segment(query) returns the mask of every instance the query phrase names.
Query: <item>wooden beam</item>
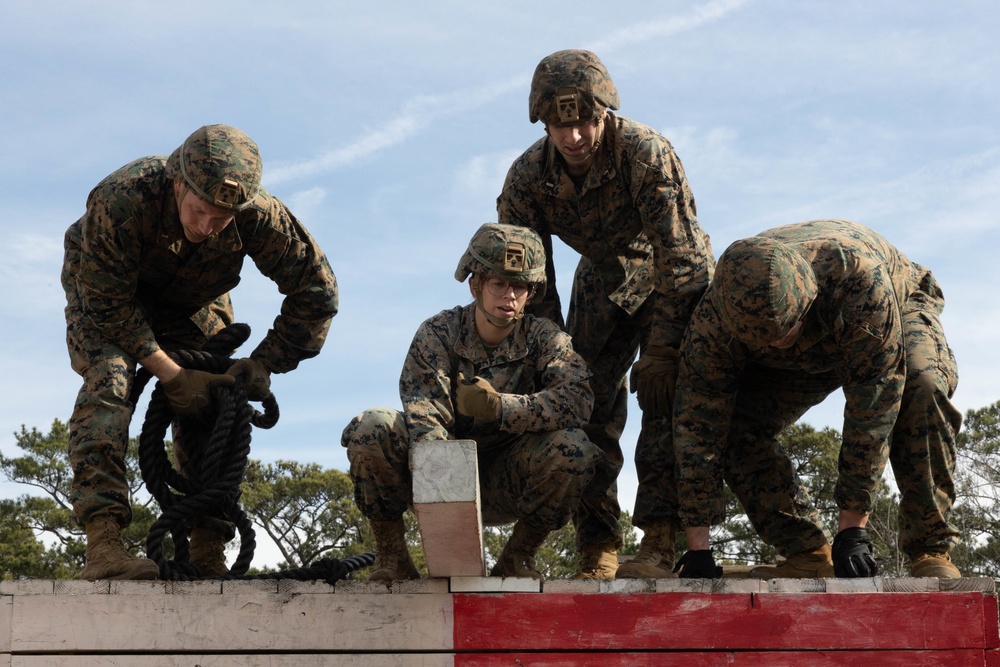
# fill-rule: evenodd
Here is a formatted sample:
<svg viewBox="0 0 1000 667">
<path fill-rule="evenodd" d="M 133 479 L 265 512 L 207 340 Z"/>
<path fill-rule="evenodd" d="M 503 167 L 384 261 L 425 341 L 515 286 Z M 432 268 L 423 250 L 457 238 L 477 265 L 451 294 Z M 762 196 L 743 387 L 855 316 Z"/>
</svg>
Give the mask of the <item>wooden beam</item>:
<svg viewBox="0 0 1000 667">
<path fill-rule="evenodd" d="M 430 577 L 451 577 L 486 576 L 486 565 L 482 526 L 476 443 L 470 440 L 424 441 L 412 444 L 410 458 L 413 487 L 413 508 L 417 518 Z"/>
</svg>

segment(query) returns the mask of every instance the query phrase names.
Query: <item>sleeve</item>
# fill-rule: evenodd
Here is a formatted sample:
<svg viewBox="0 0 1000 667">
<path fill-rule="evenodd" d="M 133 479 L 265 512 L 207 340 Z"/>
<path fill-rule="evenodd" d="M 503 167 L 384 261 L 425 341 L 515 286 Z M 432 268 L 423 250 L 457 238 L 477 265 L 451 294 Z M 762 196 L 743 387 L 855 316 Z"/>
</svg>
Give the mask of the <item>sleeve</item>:
<svg viewBox="0 0 1000 667">
<path fill-rule="evenodd" d="M 653 247 L 656 278 L 653 295 L 653 323 L 649 344 L 677 349 L 691 314 L 708 285 L 715 266 L 709 241 L 698 223 L 694 198 L 682 165 L 669 142 L 658 134 L 646 139 L 640 144 L 633 170 L 631 195 L 640 213 L 644 229 Z"/>
<path fill-rule="evenodd" d="M 84 314 L 105 340 L 118 346 L 135 359 L 142 359 L 159 350 L 151 325 L 136 300 L 141 252 L 140 215 L 135 209 L 131 196 L 108 184 L 96 187 L 88 199 L 87 211 L 79 223 L 79 263 L 75 282 Z"/>
<path fill-rule="evenodd" d="M 840 344 L 848 374 L 843 389 L 845 400 L 843 435 L 835 497 L 840 508 L 863 513 L 871 512 L 874 493 L 888 460 L 891 433 L 899 414 L 906 376 L 904 343 L 900 310 L 890 278 L 883 265 L 872 270 L 861 272 L 851 277 L 844 292 L 843 327 Z"/>
<path fill-rule="evenodd" d="M 574 427 L 582 427 L 590 418 L 594 399 L 589 380 L 591 373 L 583 359 L 573 349 L 570 337 L 553 325 L 543 325 L 544 320 L 534 320 L 546 329 L 552 327 L 541 342 L 537 365 L 542 390 L 531 394 L 501 394 L 501 430 L 516 434 L 544 432 Z"/>
<path fill-rule="evenodd" d="M 722 463 L 738 391 L 741 366 L 728 349 L 719 317 L 708 299 L 703 299 L 696 310 L 681 347 L 680 368 L 674 399 L 673 429 L 680 506 L 679 517 L 684 526 L 705 526 L 722 524 L 725 517 Z"/>
<path fill-rule="evenodd" d="M 261 273 L 275 282 L 284 297 L 279 314 L 275 319 L 272 327 L 251 355 L 275 372 L 283 373 L 295 369 L 300 361 L 316 356 L 324 345 L 331 321 L 338 311 L 339 294 L 336 278 L 324 254 L 314 239 L 279 199 L 271 197 L 254 230 L 256 239 L 248 251 Z"/>
<path fill-rule="evenodd" d="M 453 395 L 453 383 L 449 373 L 453 365 L 449 353 L 449 333 L 446 327 L 429 320 L 418 328 L 406 356 L 400 377 L 399 390 L 411 443 L 427 440 L 452 440 L 456 418 Z"/>
<path fill-rule="evenodd" d="M 518 174 L 518 161 L 508 171 L 502 191 L 497 200 L 498 223 L 517 225 L 531 228 L 538 233 L 543 243 L 546 259 L 546 292 L 541 300 L 528 306 L 526 311 L 538 317 L 544 317 L 565 328 L 561 303 L 556 284 L 556 275 L 553 257 L 552 235 L 546 223 L 546 218 L 538 202 L 537 195 L 527 179 L 521 178 Z"/>
</svg>

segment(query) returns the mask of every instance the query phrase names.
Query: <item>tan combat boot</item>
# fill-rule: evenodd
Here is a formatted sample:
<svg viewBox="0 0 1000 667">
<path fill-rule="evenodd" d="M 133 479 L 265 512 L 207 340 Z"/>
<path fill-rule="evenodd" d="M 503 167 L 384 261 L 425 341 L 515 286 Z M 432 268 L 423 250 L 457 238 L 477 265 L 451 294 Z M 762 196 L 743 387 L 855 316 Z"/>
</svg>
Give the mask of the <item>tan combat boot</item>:
<svg viewBox="0 0 1000 667">
<path fill-rule="evenodd" d="M 832 556 L 832 548 L 828 543 L 812 551 L 793 554 L 773 565 L 763 565 L 755 567 L 748 573 L 747 578 L 756 579 L 789 578 L 835 578 Z"/>
<path fill-rule="evenodd" d="M 619 566 L 616 546 L 614 542 L 599 543 L 582 547 L 580 555 L 580 570 L 572 577 L 576 579 L 614 579 Z"/>
<path fill-rule="evenodd" d="M 199 527 L 192 529 L 190 536 L 190 554 L 189 561 L 191 565 L 196 566 L 203 577 L 216 577 L 228 575 L 229 571 L 225 555 L 225 546 L 228 536 L 207 527 Z"/>
<path fill-rule="evenodd" d="M 677 574 L 672 571 L 675 561 L 675 543 L 679 526 L 672 522 L 666 521 L 654 525 L 645 530 L 639 550 L 635 557 L 621 564 L 614 578 L 623 579 L 652 578 L 677 578 Z"/>
<path fill-rule="evenodd" d="M 405 542 L 405 525 L 403 519 L 385 521 L 369 520 L 371 525 L 376 545 L 376 557 L 367 581 L 388 583 L 401 580 L 419 579 L 420 575 L 413 562 Z"/>
<path fill-rule="evenodd" d="M 548 535 L 548 531 L 542 531 L 528 524 L 524 520 L 520 520 L 514 526 L 512 533 L 491 572 L 489 576 L 500 577 L 519 577 L 530 578 L 542 581 L 543 577 L 536 565 L 535 554 Z"/>
<path fill-rule="evenodd" d="M 85 567 L 80 578 L 93 581 L 100 579 L 131 580 L 153 580 L 159 577 L 159 566 L 151 559 L 134 557 L 126 550 L 121 535 L 121 529 L 116 518 L 109 516 L 100 516 L 86 525 L 87 542 Z"/>
<path fill-rule="evenodd" d="M 919 554 L 912 558 L 909 568 L 911 577 L 950 578 L 961 578 L 961 573 L 954 565 L 951 560 L 950 554 L 946 553 L 929 552 Z"/>
</svg>

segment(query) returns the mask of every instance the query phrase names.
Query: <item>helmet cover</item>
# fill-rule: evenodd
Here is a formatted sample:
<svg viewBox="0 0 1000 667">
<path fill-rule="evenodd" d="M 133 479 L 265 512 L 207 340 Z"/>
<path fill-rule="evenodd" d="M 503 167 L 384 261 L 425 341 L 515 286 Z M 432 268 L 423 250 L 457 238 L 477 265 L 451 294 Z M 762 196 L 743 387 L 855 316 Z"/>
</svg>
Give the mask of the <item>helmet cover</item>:
<svg viewBox="0 0 1000 667">
<path fill-rule="evenodd" d="M 262 170 L 262 162 L 257 144 L 241 130 L 227 125 L 206 125 L 195 131 L 168 157 L 167 174 L 180 181 L 202 199 L 217 208 L 234 211 L 246 209 L 253 203 L 260 189 Z"/>
<path fill-rule="evenodd" d="M 816 296 L 817 286 L 815 274 L 809 262 L 791 246 L 771 238 L 757 236 L 736 241 L 727 248 L 720 258 L 709 290 L 714 304 L 737 338 L 749 346 L 762 349 L 783 338 L 803 318 Z"/>
<path fill-rule="evenodd" d="M 582 50 L 564 50 L 552 54 L 542 59 L 536 68 L 532 80 L 529 96 L 529 118 L 532 123 L 542 120 L 546 125 L 565 126 L 600 118 L 607 108 L 618 109 L 620 104 L 618 93 L 606 67 L 593 52 Z"/>
</svg>

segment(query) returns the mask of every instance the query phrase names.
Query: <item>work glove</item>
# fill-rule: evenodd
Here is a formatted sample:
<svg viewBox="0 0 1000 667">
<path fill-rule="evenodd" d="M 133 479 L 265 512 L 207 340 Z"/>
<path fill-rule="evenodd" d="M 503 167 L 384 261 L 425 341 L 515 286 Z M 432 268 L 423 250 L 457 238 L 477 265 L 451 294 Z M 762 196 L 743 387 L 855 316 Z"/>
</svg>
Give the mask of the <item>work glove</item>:
<svg viewBox="0 0 1000 667">
<path fill-rule="evenodd" d="M 203 371 L 182 368 L 177 376 L 162 385 L 168 401 L 175 414 L 181 417 L 200 417 L 207 416 L 212 406 L 211 389 L 216 386 L 228 386 L 235 383 L 235 378 L 225 374 L 216 374 Z"/>
<path fill-rule="evenodd" d="M 478 422 L 492 423 L 497 421 L 499 417 L 500 394 L 495 390 L 489 382 L 480 377 L 475 377 L 471 380 L 466 380 L 463 374 L 459 373 L 457 388 L 457 408 L 459 413 L 473 418 Z"/>
<path fill-rule="evenodd" d="M 235 361 L 227 371 L 228 375 L 235 377 L 243 376 L 245 384 L 247 398 L 256 401 L 262 401 L 271 395 L 270 388 L 270 370 L 259 361 L 252 358 L 243 358 Z"/>
<path fill-rule="evenodd" d="M 845 578 L 873 577 L 877 574 L 878 566 L 873 557 L 872 547 L 866 528 L 847 528 L 837 533 L 832 546 L 832 558 L 836 577 Z"/>
<path fill-rule="evenodd" d="M 657 345 L 648 348 L 632 366 L 630 383 L 632 391 L 636 393 L 639 405 L 645 415 L 654 416 L 663 416 L 671 414 L 674 395 L 678 372 L 678 351 L 669 347 Z"/>
<path fill-rule="evenodd" d="M 711 549 L 705 550 L 687 550 L 673 568 L 673 572 L 678 573 L 679 578 L 722 578 L 722 567 L 716 566 Z"/>
</svg>

